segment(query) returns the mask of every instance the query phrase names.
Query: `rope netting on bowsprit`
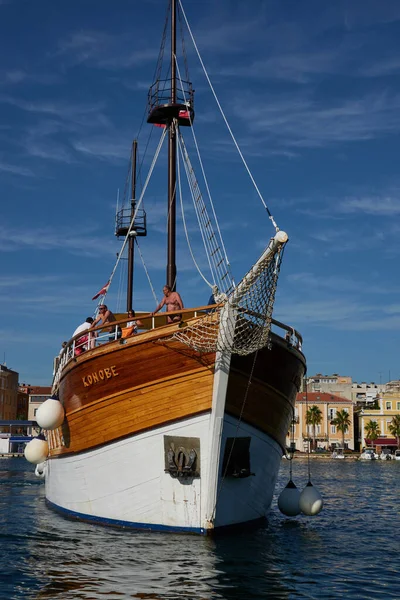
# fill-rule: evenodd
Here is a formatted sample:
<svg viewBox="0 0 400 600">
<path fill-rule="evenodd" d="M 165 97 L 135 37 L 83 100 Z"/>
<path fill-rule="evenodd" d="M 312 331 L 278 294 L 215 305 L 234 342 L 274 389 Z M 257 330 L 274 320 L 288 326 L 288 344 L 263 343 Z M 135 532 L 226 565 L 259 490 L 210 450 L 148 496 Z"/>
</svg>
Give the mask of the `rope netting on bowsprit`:
<svg viewBox="0 0 400 600">
<path fill-rule="evenodd" d="M 269 252 L 265 252 L 257 263 L 247 274 L 229 296 L 214 294 L 215 300 L 220 305 L 191 325 L 182 326 L 172 337 L 199 352 L 229 352 L 240 355 L 248 355 L 268 345 L 271 326 L 272 313 L 280 267 L 282 259 L 284 244 Z"/>
</svg>

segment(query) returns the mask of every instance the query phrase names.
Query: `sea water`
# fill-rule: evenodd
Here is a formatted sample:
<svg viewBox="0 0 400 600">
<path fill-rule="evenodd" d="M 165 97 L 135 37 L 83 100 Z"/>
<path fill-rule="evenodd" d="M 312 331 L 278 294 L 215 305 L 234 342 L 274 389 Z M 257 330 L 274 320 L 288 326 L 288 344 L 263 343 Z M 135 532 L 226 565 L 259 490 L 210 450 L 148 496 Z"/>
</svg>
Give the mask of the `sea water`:
<svg viewBox="0 0 400 600">
<path fill-rule="evenodd" d="M 267 525 L 261 529 L 219 536 L 214 539 L 185 535 L 137 532 L 107 528 L 68 520 L 49 509 L 45 503 L 43 482 L 34 476 L 34 467 L 22 459 L 0 459 L 0 598 L 6 600 L 22 599 L 107 600 L 131 598 L 150 599 L 322 599 L 398 600 L 400 596 L 400 461 L 365 461 L 320 459 L 311 461 L 311 479 L 323 495 L 325 506 L 317 517 L 286 518 L 278 512 L 275 496 Z M 293 479 L 300 490 L 308 482 L 308 462 L 297 458 L 293 463 Z M 276 497 L 288 481 L 289 461 L 282 461 Z"/>
</svg>

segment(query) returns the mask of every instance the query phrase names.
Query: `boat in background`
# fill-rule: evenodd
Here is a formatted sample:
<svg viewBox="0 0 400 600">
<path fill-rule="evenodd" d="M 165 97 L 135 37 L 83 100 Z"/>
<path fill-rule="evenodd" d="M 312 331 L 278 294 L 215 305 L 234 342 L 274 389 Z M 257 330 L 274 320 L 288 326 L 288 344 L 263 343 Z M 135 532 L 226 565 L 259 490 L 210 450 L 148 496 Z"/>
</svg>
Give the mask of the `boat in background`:
<svg viewBox="0 0 400 600">
<path fill-rule="evenodd" d="M 382 460 L 392 460 L 393 456 L 393 455 L 390 449 L 383 448 L 379 456 L 379 459 Z"/>
<path fill-rule="evenodd" d="M 343 448 L 336 448 L 332 453 L 331 458 L 336 459 L 345 459 L 345 456 Z"/>
<path fill-rule="evenodd" d="M 52 397 L 64 407 L 64 420 L 44 431 L 49 448 L 45 471 L 46 499 L 51 506 L 70 517 L 112 526 L 205 534 L 229 526 L 263 521 L 270 507 L 288 430 L 294 414 L 294 402 L 306 369 L 301 336 L 294 328 L 271 318 L 283 251 L 289 237 L 278 228 L 268 210 L 267 220 L 275 228 L 260 257 L 252 263 L 238 284 L 234 284 L 214 210 L 201 194 L 182 132 L 192 130 L 194 119 L 194 93 L 190 82 L 181 80 L 177 59 L 176 34 L 178 18 L 188 23 L 181 2 L 171 0 L 170 9 L 171 52 L 166 79 L 158 78 L 149 91 L 147 121 L 160 130 L 160 140 L 140 197 L 136 195 L 135 162 L 132 158 L 132 193 L 129 210 L 121 210 L 117 216 L 117 235 L 125 238 L 119 256 L 128 251 L 127 311 L 132 308 L 133 253 L 138 237 L 147 235 L 146 217 L 141 204 L 164 141 L 168 138 L 168 219 L 167 284 L 175 291 L 177 277 L 176 256 L 176 207 L 180 192 L 180 169 L 186 174 L 209 263 L 208 283 L 213 294 L 213 303 L 167 313 L 176 319 L 170 324 L 164 315 L 143 311 L 135 315 L 142 323 L 140 333 L 121 339 L 120 332 L 128 320 L 127 313 L 121 314 L 110 332 L 96 326 L 82 342 L 82 332 L 69 341 L 56 362 Z M 115 269 L 103 291 L 108 291 Z M 165 35 L 159 56 L 164 55 Z"/>
<path fill-rule="evenodd" d="M 361 454 L 360 455 L 359 459 L 362 460 L 373 460 L 378 459 L 378 456 L 376 452 L 371 448 L 365 448 Z"/>
</svg>

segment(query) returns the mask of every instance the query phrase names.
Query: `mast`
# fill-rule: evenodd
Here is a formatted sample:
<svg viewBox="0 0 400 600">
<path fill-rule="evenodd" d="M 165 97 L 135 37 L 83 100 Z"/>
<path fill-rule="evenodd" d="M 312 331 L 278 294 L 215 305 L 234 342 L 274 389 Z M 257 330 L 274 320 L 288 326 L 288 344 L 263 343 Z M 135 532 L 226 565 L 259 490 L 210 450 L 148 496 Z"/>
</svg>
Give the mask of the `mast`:
<svg viewBox="0 0 400 600">
<path fill-rule="evenodd" d="M 163 70 L 164 44 L 166 36 L 167 23 L 165 27 L 157 67 L 157 78 L 150 88 L 148 96 L 148 115 L 147 122 L 160 127 L 168 127 L 168 206 L 167 229 L 168 233 L 166 283 L 174 291 L 176 287 L 176 178 L 177 144 L 177 127 L 191 127 L 194 120 L 194 93 L 190 81 L 177 80 L 176 58 L 177 10 L 177 0 L 170 0 L 170 12 L 171 22 L 170 26 L 171 48 L 170 59 L 165 79 L 159 78 Z M 186 76 L 188 77 L 187 65 L 185 58 Z"/>
<path fill-rule="evenodd" d="M 177 147 L 176 142 L 176 128 L 174 119 L 172 117 L 169 122 L 168 155 L 168 218 L 167 225 L 168 237 L 167 260 L 167 284 L 174 291 L 176 288 L 176 151 Z M 171 5 L 171 96 L 170 101 L 171 105 L 176 105 L 176 4 L 176 0 L 172 0 Z"/>
<path fill-rule="evenodd" d="M 133 294 L 133 283 L 134 261 L 134 252 L 135 230 L 133 226 L 128 242 L 128 271 L 127 294 L 127 311 L 132 310 Z M 137 147 L 137 140 L 134 140 L 132 146 L 132 165 L 131 188 L 131 220 L 132 220 L 135 212 L 136 182 Z"/>
</svg>

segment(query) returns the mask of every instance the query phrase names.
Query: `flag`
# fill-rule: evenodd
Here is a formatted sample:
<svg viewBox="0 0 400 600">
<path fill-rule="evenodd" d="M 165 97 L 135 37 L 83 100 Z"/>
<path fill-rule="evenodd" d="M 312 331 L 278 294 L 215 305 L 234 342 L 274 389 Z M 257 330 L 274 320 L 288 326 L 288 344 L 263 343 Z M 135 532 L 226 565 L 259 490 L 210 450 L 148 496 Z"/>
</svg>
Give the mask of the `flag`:
<svg viewBox="0 0 400 600">
<path fill-rule="evenodd" d="M 154 126 L 161 128 L 165 128 L 167 126 L 164 124 L 154 123 Z"/>
<path fill-rule="evenodd" d="M 185 110 L 180 110 L 178 114 L 179 118 L 190 119 L 189 111 Z"/>
<path fill-rule="evenodd" d="M 93 300 L 97 299 L 98 297 L 107 293 L 110 283 L 110 281 L 108 281 L 100 290 L 92 299 Z"/>
</svg>

